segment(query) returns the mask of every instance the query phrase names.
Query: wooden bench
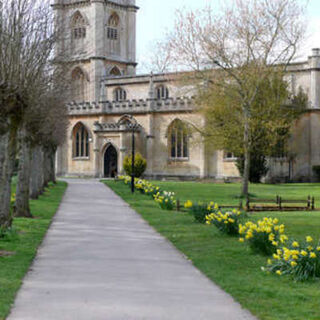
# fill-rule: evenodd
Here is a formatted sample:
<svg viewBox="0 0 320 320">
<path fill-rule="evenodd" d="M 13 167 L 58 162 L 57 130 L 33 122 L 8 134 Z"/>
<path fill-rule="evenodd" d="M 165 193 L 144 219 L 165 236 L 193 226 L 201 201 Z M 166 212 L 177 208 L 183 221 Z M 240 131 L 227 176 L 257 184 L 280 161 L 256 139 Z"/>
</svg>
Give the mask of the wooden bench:
<svg viewBox="0 0 320 320">
<path fill-rule="evenodd" d="M 315 201 L 314 197 L 310 197 L 309 195 L 307 199 L 289 199 L 287 200 L 277 195 L 275 199 L 248 199 L 246 205 L 247 211 L 311 211 L 315 210 Z"/>
</svg>

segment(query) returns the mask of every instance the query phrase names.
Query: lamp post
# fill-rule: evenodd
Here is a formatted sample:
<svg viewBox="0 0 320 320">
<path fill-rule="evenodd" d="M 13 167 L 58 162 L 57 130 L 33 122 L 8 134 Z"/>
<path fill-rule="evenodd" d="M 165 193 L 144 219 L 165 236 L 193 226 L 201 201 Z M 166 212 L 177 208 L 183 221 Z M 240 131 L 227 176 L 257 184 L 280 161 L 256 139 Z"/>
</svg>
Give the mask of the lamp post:
<svg viewBox="0 0 320 320">
<path fill-rule="evenodd" d="M 135 165 L 134 167 L 135 161 L 135 127 L 133 123 L 132 124 L 132 162 L 131 183 L 131 192 L 134 193 L 135 189 L 134 183 L 135 175 Z"/>
<path fill-rule="evenodd" d="M 135 160 L 135 131 L 138 126 L 138 124 L 137 122 L 131 114 L 129 117 L 130 119 L 129 129 L 130 127 L 132 134 L 132 164 L 131 171 L 132 169 L 131 176 L 131 192 L 134 193 L 135 191 L 134 178 L 135 180 L 135 166 L 134 168 Z"/>
</svg>

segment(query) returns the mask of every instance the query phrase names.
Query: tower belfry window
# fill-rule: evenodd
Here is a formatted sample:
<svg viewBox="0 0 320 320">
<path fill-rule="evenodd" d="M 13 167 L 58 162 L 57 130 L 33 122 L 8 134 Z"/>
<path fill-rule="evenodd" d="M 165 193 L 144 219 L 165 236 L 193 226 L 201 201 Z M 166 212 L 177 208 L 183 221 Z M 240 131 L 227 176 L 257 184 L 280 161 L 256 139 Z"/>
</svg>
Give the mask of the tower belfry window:
<svg viewBox="0 0 320 320">
<path fill-rule="evenodd" d="M 85 19 L 81 14 L 81 13 L 77 11 L 73 16 L 71 22 L 71 34 L 73 49 L 74 52 L 79 53 L 83 51 L 84 49 L 84 39 L 86 38 L 87 32 L 86 27 L 87 29 L 87 24 Z"/>
<path fill-rule="evenodd" d="M 120 22 L 119 16 L 115 13 L 113 13 L 110 17 L 108 21 L 107 35 L 108 39 L 113 40 L 118 40 L 119 36 L 118 28 L 119 26 L 119 20 Z"/>
</svg>

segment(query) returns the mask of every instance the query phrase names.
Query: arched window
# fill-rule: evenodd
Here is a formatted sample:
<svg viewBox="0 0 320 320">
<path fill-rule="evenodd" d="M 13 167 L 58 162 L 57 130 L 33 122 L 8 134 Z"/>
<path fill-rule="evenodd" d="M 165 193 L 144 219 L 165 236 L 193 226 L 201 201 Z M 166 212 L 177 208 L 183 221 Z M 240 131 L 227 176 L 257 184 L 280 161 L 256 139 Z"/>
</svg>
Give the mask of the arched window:
<svg viewBox="0 0 320 320">
<path fill-rule="evenodd" d="M 114 66 L 109 73 L 111 76 L 121 76 L 121 72 L 117 66 Z"/>
<path fill-rule="evenodd" d="M 88 82 L 84 73 L 80 67 L 78 67 L 73 70 L 72 75 L 72 99 L 76 101 L 85 101 L 87 98 L 87 90 Z"/>
<path fill-rule="evenodd" d="M 157 94 L 157 98 L 158 100 L 163 99 L 168 99 L 169 97 L 169 91 L 167 87 L 162 85 L 158 87 L 157 88 L 156 90 Z"/>
<path fill-rule="evenodd" d="M 183 122 L 179 120 L 175 120 L 171 125 L 169 128 L 168 135 L 168 142 L 170 158 L 174 160 L 187 160 L 189 157 L 189 140 L 187 127 Z"/>
<path fill-rule="evenodd" d="M 124 101 L 127 99 L 127 95 L 125 90 L 121 88 L 118 88 L 114 90 L 114 100 L 119 102 Z"/>
<path fill-rule="evenodd" d="M 89 134 L 84 125 L 80 123 L 75 127 L 74 132 L 74 140 L 73 147 L 74 145 L 73 152 L 73 157 L 78 158 L 89 157 Z"/>
<path fill-rule="evenodd" d="M 119 36 L 118 28 L 120 20 L 118 15 L 115 13 L 113 13 L 109 18 L 108 22 L 107 31 L 107 38 L 111 40 L 118 40 Z"/>
<path fill-rule="evenodd" d="M 75 53 L 79 53 L 83 52 L 84 48 L 84 40 L 86 37 L 86 28 L 87 24 L 86 21 L 79 11 L 77 11 L 73 16 L 71 22 L 71 32 L 72 44 L 72 48 Z"/>
</svg>

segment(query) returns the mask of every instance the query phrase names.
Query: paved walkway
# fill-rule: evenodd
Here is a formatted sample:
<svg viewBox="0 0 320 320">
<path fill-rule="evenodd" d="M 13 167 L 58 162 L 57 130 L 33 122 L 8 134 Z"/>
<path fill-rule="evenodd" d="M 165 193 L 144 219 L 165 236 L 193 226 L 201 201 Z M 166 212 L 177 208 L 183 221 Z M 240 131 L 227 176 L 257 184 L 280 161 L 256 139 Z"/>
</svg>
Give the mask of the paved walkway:
<svg viewBox="0 0 320 320">
<path fill-rule="evenodd" d="M 102 184 L 94 180 L 71 180 L 59 210 L 30 271 L 24 280 L 24 284 L 19 292 L 9 320 L 159 320 L 200 320 L 204 319 L 217 320 L 234 320 L 255 319 L 244 310 L 227 295 L 204 276 L 169 243 L 154 230 L 122 200 Z"/>
</svg>

